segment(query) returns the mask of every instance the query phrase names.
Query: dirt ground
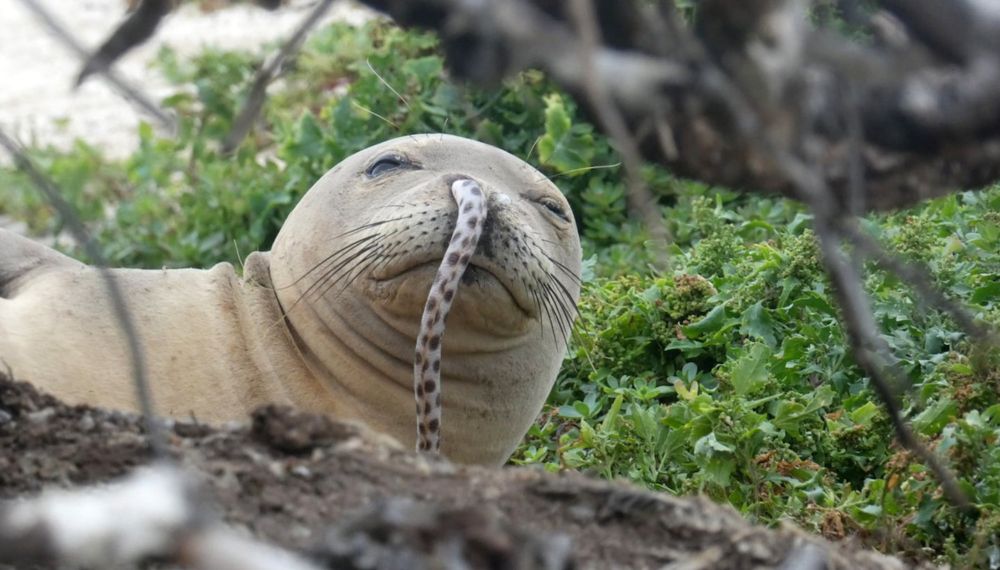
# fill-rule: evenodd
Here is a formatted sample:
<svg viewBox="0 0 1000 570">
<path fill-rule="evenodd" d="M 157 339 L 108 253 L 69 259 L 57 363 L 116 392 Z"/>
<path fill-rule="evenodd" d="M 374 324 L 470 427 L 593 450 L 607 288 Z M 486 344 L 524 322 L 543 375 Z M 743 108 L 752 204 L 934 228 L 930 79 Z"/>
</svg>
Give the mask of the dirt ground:
<svg viewBox="0 0 1000 570">
<path fill-rule="evenodd" d="M 486 469 L 426 460 L 358 427 L 280 408 L 258 409 L 250 425 L 216 429 L 189 423 L 170 423 L 169 446 L 174 457 L 203 480 L 224 520 L 260 538 L 305 553 L 328 568 L 627 568 L 698 569 L 875 570 L 911 568 L 901 562 L 847 542 L 831 543 L 792 528 L 769 529 L 747 523 L 734 511 L 702 498 L 677 498 L 572 474 L 557 475 L 524 468 Z M 138 417 L 81 406 L 66 406 L 24 384 L 0 379 L 0 499 L 30 496 L 46 486 L 66 487 L 109 480 L 151 460 Z M 467 566 L 444 565 L 457 555 Z"/>
</svg>

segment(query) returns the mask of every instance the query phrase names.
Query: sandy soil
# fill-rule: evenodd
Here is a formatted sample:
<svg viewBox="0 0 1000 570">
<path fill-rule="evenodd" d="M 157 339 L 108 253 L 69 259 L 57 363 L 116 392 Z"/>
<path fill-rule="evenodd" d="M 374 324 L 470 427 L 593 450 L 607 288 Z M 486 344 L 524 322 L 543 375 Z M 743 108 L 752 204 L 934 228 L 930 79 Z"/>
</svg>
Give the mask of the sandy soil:
<svg viewBox="0 0 1000 570">
<path fill-rule="evenodd" d="M 2 0 L 0 4 L 0 126 L 25 142 L 67 148 L 76 137 L 102 149 L 110 156 L 127 155 L 137 144 L 136 126 L 143 117 L 99 79 L 92 79 L 74 91 L 72 84 L 82 64 L 72 52 L 57 40 L 24 6 L 20 0 Z M 207 46 L 231 49 L 256 49 L 265 42 L 285 38 L 305 15 L 313 2 L 309 0 L 298 0 L 273 13 L 244 4 L 205 14 L 192 4 L 186 5 L 166 19 L 153 39 L 127 55 L 116 65 L 116 69 L 157 100 L 171 91 L 167 82 L 150 64 L 162 46 L 169 46 L 181 54 L 193 54 Z M 125 0 L 39 0 L 87 46 L 93 48 L 106 38 L 124 15 Z M 350 2 L 338 2 L 326 17 L 326 21 L 339 20 L 357 23 L 371 17 L 372 13 Z"/>
</svg>

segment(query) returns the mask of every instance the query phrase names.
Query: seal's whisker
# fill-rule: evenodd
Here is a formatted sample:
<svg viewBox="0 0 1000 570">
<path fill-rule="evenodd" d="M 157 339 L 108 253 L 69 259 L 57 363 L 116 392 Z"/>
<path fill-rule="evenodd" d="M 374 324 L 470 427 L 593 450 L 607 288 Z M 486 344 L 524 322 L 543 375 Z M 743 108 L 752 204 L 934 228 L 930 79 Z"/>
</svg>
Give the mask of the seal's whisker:
<svg viewBox="0 0 1000 570">
<path fill-rule="evenodd" d="M 373 273 L 381 270 L 387 266 L 396 256 L 396 251 L 398 248 L 411 242 L 412 238 L 411 239 L 403 240 L 396 242 L 387 249 L 380 253 L 380 262 L 372 266 L 370 270 Z"/>
<path fill-rule="evenodd" d="M 276 325 L 287 320 L 290 315 L 295 308 L 312 293 L 327 279 L 333 275 L 337 270 L 335 267 L 327 270 L 304 291 L 300 294 L 288 309 L 281 307 L 282 313 L 281 318 L 276 321 L 272 326 Z M 321 266 L 327 263 L 333 257 L 339 254 L 334 254 L 317 264 L 304 275 L 294 282 L 298 282 Z M 351 245 L 357 245 L 362 242 L 360 240 Z M 352 258 L 346 258 L 345 263 L 350 261 Z M 346 248 L 341 248 L 338 252 L 343 252 Z M 376 234 L 370 237 L 383 237 Z"/>
<path fill-rule="evenodd" d="M 337 258 L 346 253 L 351 249 L 366 242 L 380 237 L 380 234 L 373 234 L 363 237 L 337 250 L 316 264 L 310 269 L 287 285 L 273 288 L 276 290 L 283 290 L 294 286 L 329 262 Z"/>
<path fill-rule="evenodd" d="M 569 334 L 573 321 L 562 302 L 557 297 L 557 295 L 549 284 L 545 284 L 545 288 L 549 290 L 553 305 L 553 309 L 559 318 L 559 331 L 563 341 L 564 345 L 568 344 Z"/>
<path fill-rule="evenodd" d="M 286 318 L 300 303 L 300 302 L 306 299 L 316 287 L 332 274 L 330 273 L 336 269 L 327 269 L 323 274 L 300 294 L 288 309 L 284 311 Z M 302 277 L 295 281 L 296 283 L 315 270 L 326 263 L 331 260 L 329 259 L 319 263 Z M 351 260 L 352 258 L 348 256 L 347 261 Z"/>
<path fill-rule="evenodd" d="M 559 261 L 543 251 L 542 250 L 542 255 L 573 280 L 577 285 L 581 285 L 582 283 L 580 276 L 574 272 L 563 263 Z"/>
<path fill-rule="evenodd" d="M 545 308 L 545 314 L 549 316 L 549 327 L 552 332 L 552 342 L 559 345 L 559 339 L 556 335 L 556 329 L 562 329 L 562 321 L 559 317 L 549 292 L 543 287 L 537 291 L 542 298 L 543 304 Z M 541 282 L 539 285 L 543 285 Z"/>
<path fill-rule="evenodd" d="M 575 300 L 567 288 L 565 284 L 554 275 L 550 275 L 549 283 L 554 282 L 558 287 L 554 288 L 550 286 L 553 289 L 560 301 L 559 306 L 565 316 L 567 323 L 567 327 L 572 331 L 572 325 L 575 320 L 580 314 Z"/>
<path fill-rule="evenodd" d="M 383 220 L 372 221 L 338 235 L 332 237 L 331 239 L 335 239 L 349 235 L 368 229 L 380 226 L 385 224 L 404 220 L 412 218 L 412 214 Z M 387 205 L 383 207 L 390 207 L 394 205 Z"/>
<path fill-rule="evenodd" d="M 332 267 L 325 269 L 321 275 L 308 287 L 300 295 L 293 305 L 293 307 L 303 300 L 314 294 L 319 289 L 323 287 L 324 283 L 347 265 L 353 262 L 370 250 L 380 246 L 382 239 L 377 239 L 376 241 L 366 244 L 359 250 L 335 263 Z M 376 237 L 384 239 L 382 235 Z M 322 297 L 321 294 L 316 298 Z"/>
<path fill-rule="evenodd" d="M 557 295 L 550 284 L 546 282 L 542 282 L 543 287 L 553 304 L 553 312 L 557 315 L 558 323 L 558 327 L 561 333 L 564 343 L 568 343 L 568 333 L 571 326 L 572 320 L 565 307 L 557 297 Z"/>
<path fill-rule="evenodd" d="M 544 180 L 551 180 L 555 178 L 566 176 L 570 176 L 593 170 L 617 168 L 623 163 L 617 162 L 615 163 L 600 165 L 594 165 L 572 169 L 557 173 L 550 176 L 543 175 L 543 178 L 537 180 L 536 182 L 540 182 Z"/>
<path fill-rule="evenodd" d="M 570 303 L 567 303 L 565 299 L 556 287 L 553 287 L 552 280 L 550 280 L 544 284 L 552 292 L 553 296 L 556 301 L 556 305 L 564 317 L 567 329 L 571 327 L 572 323 L 576 316 L 575 312 L 570 307 Z"/>
<path fill-rule="evenodd" d="M 344 290 L 351 286 L 361 275 L 369 272 L 376 265 L 381 263 L 386 259 L 385 255 L 395 247 L 398 247 L 399 243 L 389 246 L 383 250 L 376 251 L 365 258 L 369 261 L 355 271 L 353 276 L 348 279 L 343 285 L 342 290 Z"/>
<path fill-rule="evenodd" d="M 534 301 L 539 315 L 539 320 L 541 320 L 541 316 L 542 308 L 541 301 L 534 288 L 525 284 L 522 279 L 522 283 L 528 291 L 530 295 Z M 544 326 L 539 326 L 539 336 L 543 338 L 544 330 Z"/>
<path fill-rule="evenodd" d="M 572 310 L 572 314 L 574 317 L 578 317 L 580 313 L 575 300 L 564 283 L 553 275 L 549 278 L 559 286 L 558 292 L 561 292 L 564 303 L 567 307 Z"/>
<path fill-rule="evenodd" d="M 311 295 L 314 300 L 322 299 L 328 292 L 340 283 L 356 269 L 367 261 L 378 256 L 379 252 L 386 246 L 380 242 L 374 244 L 370 244 L 358 252 L 358 257 L 346 259 L 335 267 L 325 273 L 322 279 L 318 280 L 317 283 L 323 285 L 315 290 L 319 293 Z M 335 279 L 330 280 L 329 278 L 336 275 Z"/>
</svg>

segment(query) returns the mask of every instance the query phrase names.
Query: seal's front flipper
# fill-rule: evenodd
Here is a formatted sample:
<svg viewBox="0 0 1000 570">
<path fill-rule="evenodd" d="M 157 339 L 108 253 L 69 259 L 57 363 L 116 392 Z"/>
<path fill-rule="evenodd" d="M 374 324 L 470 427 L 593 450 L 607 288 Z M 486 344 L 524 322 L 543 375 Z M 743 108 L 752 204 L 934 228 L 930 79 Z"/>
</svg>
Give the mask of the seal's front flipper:
<svg viewBox="0 0 1000 570">
<path fill-rule="evenodd" d="M 9 231 L 0 229 L 0 298 L 9 298 L 13 297 L 19 284 L 32 274 L 53 269 L 67 269 L 84 267 L 82 263 L 43 245 Z"/>
</svg>

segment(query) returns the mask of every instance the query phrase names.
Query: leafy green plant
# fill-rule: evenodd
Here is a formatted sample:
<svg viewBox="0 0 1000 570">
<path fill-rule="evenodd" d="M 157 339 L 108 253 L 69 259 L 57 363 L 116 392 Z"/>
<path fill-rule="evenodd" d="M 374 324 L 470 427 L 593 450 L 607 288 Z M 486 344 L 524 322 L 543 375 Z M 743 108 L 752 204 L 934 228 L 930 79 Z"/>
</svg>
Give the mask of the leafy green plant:
<svg viewBox="0 0 1000 570">
<path fill-rule="evenodd" d="M 869 282 L 877 316 L 895 353 L 915 384 L 906 411 L 917 432 L 950 460 L 979 511 L 976 515 L 960 514 L 947 505 L 930 473 L 916 460 L 893 444 L 893 432 L 867 381 L 850 360 L 806 217 L 797 208 L 722 194 L 685 200 L 670 210 L 688 243 L 679 243 L 672 276 L 635 275 L 591 280 L 585 286 L 577 330 L 549 405 L 514 460 L 523 464 L 540 464 L 549 469 L 590 469 L 608 477 L 626 477 L 671 492 L 703 492 L 764 523 L 789 518 L 834 538 L 862 531 L 881 547 L 922 557 L 931 552 L 960 567 L 977 567 L 998 556 L 996 474 L 1000 461 L 991 447 L 1000 437 L 1000 367 L 996 352 L 971 347 L 953 323 L 939 313 L 925 309 L 904 284 L 871 267 Z M 927 262 L 935 280 L 996 324 L 998 239 L 993 227 L 1000 189 L 943 198 L 914 211 L 866 221 L 902 252 Z"/>
</svg>

